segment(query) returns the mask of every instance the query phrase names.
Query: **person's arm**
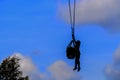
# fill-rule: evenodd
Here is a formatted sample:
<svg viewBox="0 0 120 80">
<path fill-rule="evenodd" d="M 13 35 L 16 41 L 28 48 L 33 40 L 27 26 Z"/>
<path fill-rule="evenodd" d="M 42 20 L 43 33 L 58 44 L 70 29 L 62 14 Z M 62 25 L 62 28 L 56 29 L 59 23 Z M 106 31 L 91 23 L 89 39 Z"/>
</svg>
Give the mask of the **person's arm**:
<svg viewBox="0 0 120 80">
<path fill-rule="evenodd" d="M 68 47 L 72 44 L 73 40 L 70 40 L 72 41 L 68 44 L 67 48 Z"/>
<path fill-rule="evenodd" d="M 76 45 L 76 42 L 74 34 L 72 34 L 73 44 Z"/>
</svg>

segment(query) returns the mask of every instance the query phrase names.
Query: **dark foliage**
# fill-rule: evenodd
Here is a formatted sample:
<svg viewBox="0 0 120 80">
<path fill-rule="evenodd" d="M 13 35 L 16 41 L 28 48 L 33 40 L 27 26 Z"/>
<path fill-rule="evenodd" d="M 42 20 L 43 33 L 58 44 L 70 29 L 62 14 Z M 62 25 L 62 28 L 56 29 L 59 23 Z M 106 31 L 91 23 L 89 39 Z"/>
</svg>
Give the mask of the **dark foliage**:
<svg viewBox="0 0 120 80">
<path fill-rule="evenodd" d="M 19 70 L 20 66 L 19 61 L 20 59 L 14 56 L 13 57 L 9 57 L 4 60 L 3 61 L 0 65 L 0 80 L 28 80 L 28 77 L 22 77 L 22 71 Z"/>
</svg>

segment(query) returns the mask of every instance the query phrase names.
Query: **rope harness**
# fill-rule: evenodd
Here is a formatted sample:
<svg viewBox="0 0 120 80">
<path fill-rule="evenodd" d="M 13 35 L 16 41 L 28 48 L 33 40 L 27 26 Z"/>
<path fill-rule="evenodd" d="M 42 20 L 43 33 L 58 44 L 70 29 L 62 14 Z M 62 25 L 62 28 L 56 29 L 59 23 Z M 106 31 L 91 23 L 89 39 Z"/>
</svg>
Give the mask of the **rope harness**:
<svg viewBox="0 0 120 80">
<path fill-rule="evenodd" d="M 68 6 L 69 6 L 69 14 L 70 14 L 70 25 L 71 25 L 71 31 L 73 36 L 74 35 L 74 31 L 75 29 L 74 28 L 75 28 L 75 8 L 76 8 L 76 0 L 74 0 L 74 6 L 73 6 L 73 10 L 72 10 L 71 1 L 70 0 L 68 0 Z M 71 46 L 72 45 L 72 42 L 69 43 L 69 45 L 67 46 L 66 52 L 67 54 L 66 55 L 68 59 L 74 59 L 75 58 L 75 48 Z M 72 13 L 72 11 L 74 12 Z M 72 15 L 73 14 L 73 15 Z"/>
<path fill-rule="evenodd" d="M 72 13 L 72 11 L 71 0 L 68 0 L 69 11 L 70 19 L 71 28 L 72 34 L 74 34 L 75 22 L 75 13 L 76 11 L 75 12 L 76 6 L 76 0 L 74 0 L 73 12 L 73 16 Z"/>
</svg>

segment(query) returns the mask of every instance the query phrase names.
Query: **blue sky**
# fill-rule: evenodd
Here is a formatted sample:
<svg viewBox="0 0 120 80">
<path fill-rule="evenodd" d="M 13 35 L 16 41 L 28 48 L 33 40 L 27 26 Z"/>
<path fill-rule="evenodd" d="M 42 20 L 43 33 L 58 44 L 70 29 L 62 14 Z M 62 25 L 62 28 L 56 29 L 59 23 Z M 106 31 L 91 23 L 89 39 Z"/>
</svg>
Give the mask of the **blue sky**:
<svg viewBox="0 0 120 80">
<path fill-rule="evenodd" d="M 23 55 L 29 56 L 41 72 L 45 72 L 48 67 L 56 61 L 58 60 L 62 60 L 66 62 L 69 66 L 74 66 L 74 60 L 68 60 L 65 55 L 65 50 L 67 45 L 71 39 L 71 30 L 70 25 L 65 22 L 61 19 L 59 19 L 58 12 L 58 0 L 33 0 L 35 1 L 29 0 L 0 0 L 0 47 L 0 60 L 1 62 L 4 58 L 17 52 L 21 53 Z M 74 29 L 76 29 L 75 36 L 76 34 L 76 39 L 80 39 L 81 41 L 81 49 L 80 47 L 81 53 L 81 66 L 82 70 L 78 74 L 81 76 L 83 76 L 84 80 L 106 80 L 104 73 L 104 69 L 107 64 L 112 64 L 113 62 L 113 55 L 120 43 L 120 34 L 119 32 L 114 34 L 110 33 L 105 29 L 99 25 L 92 24 L 94 25 L 91 25 L 78 26 Z M 64 3 L 65 0 L 63 0 Z"/>
</svg>

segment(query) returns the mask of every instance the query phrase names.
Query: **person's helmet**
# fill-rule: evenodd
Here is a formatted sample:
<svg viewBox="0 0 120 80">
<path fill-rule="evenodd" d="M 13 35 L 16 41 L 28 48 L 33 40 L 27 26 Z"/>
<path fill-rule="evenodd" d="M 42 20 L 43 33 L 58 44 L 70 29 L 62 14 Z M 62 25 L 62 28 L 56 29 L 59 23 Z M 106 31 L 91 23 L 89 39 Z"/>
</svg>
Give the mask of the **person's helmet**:
<svg viewBox="0 0 120 80">
<path fill-rule="evenodd" d="M 77 40 L 76 45 L 79 46 L 80 46 L 80 42 L 81 44 L 80 40 Z"/>
</svg>

